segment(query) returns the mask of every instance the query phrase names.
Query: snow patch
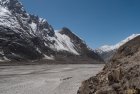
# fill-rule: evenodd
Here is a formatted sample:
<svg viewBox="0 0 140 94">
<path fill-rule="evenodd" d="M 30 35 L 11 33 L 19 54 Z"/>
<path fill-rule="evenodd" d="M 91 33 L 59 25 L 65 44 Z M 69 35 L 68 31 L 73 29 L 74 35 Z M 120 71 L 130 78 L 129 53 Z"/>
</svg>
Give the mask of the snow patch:
<svg viewBox="0 0 140 94">
<path fill-rule="evenodd" d="M 33 31 L 36 32 L 37 28 L 37 27 L 36 23 L 32 22 L 30 25 Z"/>
<path fill-rule="evenodd" d="M 5 57 L 0 58 L 0 62 L 5 62 L 10 61 L 7 57 L 3 56 Z"/>
<path fill-rule="evenodd" d="M 2 25 L 6 27 L 15 28 L 20 27 L 18 22 L 16 18 L 14 16 L 13 17 L 11 13 L 6 7 L 0 6 L 0 25 Z"/>
<path fill-rule="evenodd" d="M 77 55 L 79 55 L 79 53 L 75 50 L 74 46 L 75 47 L 73 43 L 72 43 L 70 38 L 64 34 L 63 35 L 58 32 L 55 32 L 56 37 L 57 37 L 55 46 L 57 50 L 65 50 L 69 52 L 73 53 Z"/>
<path fill-rule="evenodd" d="M 0 3 L 3 5 L 7 4 L 11 1 L 9 0 L 0 0 Z"/>
<path fill-rule="evenodd" d="M 7 11 L 9 10 L 1 6 L 0 7 L 0 16 L 5 16 L 3 15 L 11 14 L 10 11 Z"/>
<path fill-rule="evenodd" d="M 40 53 L 41 53 L 40 49 L 38 48 L 35 49 Z"/>
<path fill-rule="evenodd" d="M 76 51 L 76 50 L 74 45 L 71 40 L 67 35 L 63 34 L 63 35 L 58 32 L 55 31 L 55 36 L 53 37 L 47 36 L 43 36 L 45 40 L 47 40 L 48 42 L 48 40 L 52 42 L 54 41 L 54 43 L 50 44 L 48 44 L 44 42 L 45 46 L 47 46 L 54 50 L 55 51 L 67 51 L 73 54 L 78 55 L 80 54 Z"/>
<path fill-rule="evenodd" d="M 52 56 L 48 56 L 44 54 L 44 58 L 42 59 L 53 60 L 54 60 L 54 56 L 50 55 Z"/>
<path fill-rule="evenodd" d="M 40 18 L 39 17 L 39 22 L 47 22 L 46 19 Z"/>
</svg>

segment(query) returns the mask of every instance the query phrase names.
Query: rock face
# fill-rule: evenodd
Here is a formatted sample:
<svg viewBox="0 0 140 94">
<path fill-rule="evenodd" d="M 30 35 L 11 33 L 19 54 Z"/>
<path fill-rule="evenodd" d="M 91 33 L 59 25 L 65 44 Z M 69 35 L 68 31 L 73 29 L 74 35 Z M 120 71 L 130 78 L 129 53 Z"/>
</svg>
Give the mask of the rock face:
<svg viewBox="0 0 140 94">
<path fill-rule="evenodd" d="M 89 79 L 83 82 L 82 85 L 79 90 L 77 94 L 140 94 L 140 36 L 137 36 L 137 37 L 129 41 L 119 48 L 116 53 L 113 57 L 110 62 L 106 64 L 102 71 L 94 77 L 92 77 Z"/>
<path fill-rule="evenodd" d="M 86 60 L 85 61 L 89 60 L 94 61 L 90 63 L 100 62 L 104 61 L 95 53 L 87 47 L 86 43 L 70 31 L 69 29 L 65 28 L 57 32 L 55 32 L 52 26 L 44 19 L 34 15 L 28 14 L 24 9 L 22 4 L 17 0 L 0 0 L 0 61 L 25 60 L 47 59 L 56 60 L 65 60 L 69 59 L 74 61 L 75 60 L 80 60 L 81 56 L 82 58 L 81 62 L 82 61 Z"/>
<path fill-rule="evenodd" d="M 95 52 L 104 59 L 104 61 L 108 62 L 113 56 L 120 47 L 129 41 L 140 35 L 140 34 L 133 34 L 131 35 L 125 39 L 118 43 L 114 45 L 108 46 L 110 45 L 105 45 L 101 47 L 96 49 Z"/>
</svg>

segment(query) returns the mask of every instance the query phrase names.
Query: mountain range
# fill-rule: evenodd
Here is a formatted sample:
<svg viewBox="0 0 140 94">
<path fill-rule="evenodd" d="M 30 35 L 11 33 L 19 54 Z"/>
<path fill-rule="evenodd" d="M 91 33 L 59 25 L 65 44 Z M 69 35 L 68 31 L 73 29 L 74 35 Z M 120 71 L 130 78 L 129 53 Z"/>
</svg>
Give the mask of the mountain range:
<svg viewBox="0 0 140 94">
<path fill-rule="evenodd" d="M 108 46 L 108 45 L 103 46 L 97 49 L 93 50 L 85 43 L 85 41 L 80 38 L 69 29 L 70 28 L 64 27 L 59 30 L 55 30 L 47 21 L 47 20 L 31 14 L 27 13 L 22 4 L 17 0 L 0 0 L 0 62 L 16 62 L 23 61 L 36 62 L 55 63 L 59 63 L 68 64 L 70 63 L 75 64 L 80 63 L 89 64 L 93 64 L 97 63 L 98 64 L 107 62 L 103 70 L 94 77 L 89 78 L 89 79 L 84 81 L 76 94 L 132 94 L 132 90 L 136 94 L 140 94 L 140 83 L 139 85 L 140 77 L 140 63 L 139 65 L 140 59 L 140 34 L 133 34 L 115 45 Z"/>
<path fill-rule="evenodd" d="M 61 63 L 102 63 L 103 61 L 101 57 L 91 49 L 89 48 L 85 42 L 67 28 L 65 27 L 60 30 L 54 30 L 54 28 L 46 21 L 48 20 L 38 17 L 38 16 L 27 13 L 22 4 L 17 0 L 0 0 L 0 61 L 2 62 L 9 61 L 13 61 L 34 60 L 41 60 L 43 59 L 57 61 L 61 61 Z"/>
<path fill-rule="evenodd" d="M 126 43 L 131 40 L 140 35 L 140 34 L 133 34 L 131 35 L 125 39 L 114 45 L 110 45 L 109 47 L 109 45 L 105 45 L 99 48 L 95 49 L 95 52 L 105 60 L 103 61 L 107 61 L 106 62 L 110 60 L 119 48 Z"/>
<path fill-rule="evenodd" d="M 38 16 L 27 13 L 22 4 L 17 0 L 0 0 L 0 61 L 3 62 L 13 61 L 17 61 L 32 60 L 30 61 L 39 60 L 44 60 L 59 61 L 59 63 L 103 63 L 109 61 L 120 47 L 127 42 L 131 40 L 140 35 L 140 34 L 133 34 L 124 40 L 120 42 L 115 45 L 110 45 L 112 46 L 105 45 L 97 49 L 93 50 L 90 48 L 88 46 L 85 42 L 85 41 L 80 38 L 69 29 L 66 27 L 61 28 L 63 29 L 58 30 L 54 30 L 54 28 L 46 21 L 48 20 L 38 17 Z"/>
</svg>

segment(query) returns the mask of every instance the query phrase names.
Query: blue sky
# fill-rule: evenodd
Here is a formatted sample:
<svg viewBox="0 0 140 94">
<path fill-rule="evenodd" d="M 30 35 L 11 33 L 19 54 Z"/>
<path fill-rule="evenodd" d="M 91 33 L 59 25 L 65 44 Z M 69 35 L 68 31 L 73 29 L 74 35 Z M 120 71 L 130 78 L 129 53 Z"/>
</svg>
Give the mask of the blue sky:
<svg viewBox="0 0 140 94">
<path fill-rule="evenodd" d="M 134 33 L 140 33 L 140 0 L 20 0 L 23 4 L 28 13 L 39 15 L 37 16 L 47 19 L 48 23 L 52 25 L 55 29 L 60 29 L 63 27 L 67 27 L 76 34 L 86 41 L 89 46 L 93 48 L 97 48 L 101 46 L 106 44 L 111 45 L 116 43 Z"/>
</svg>

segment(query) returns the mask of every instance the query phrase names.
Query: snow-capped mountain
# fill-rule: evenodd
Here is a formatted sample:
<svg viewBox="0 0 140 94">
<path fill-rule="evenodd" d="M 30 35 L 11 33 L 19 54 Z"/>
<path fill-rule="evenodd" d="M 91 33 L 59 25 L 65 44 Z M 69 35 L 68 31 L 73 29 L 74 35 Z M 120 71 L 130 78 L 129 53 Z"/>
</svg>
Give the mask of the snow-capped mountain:
<svg viewBox="0 0 140 94">
<path fill-rule="evenodd" d="M 47 20 L 34 15 L 28 14 L 25 10 L 22 4 L 17 0 L 0 0 L 0 61 L 11 60 L 22 60 L 26 59 L 30 60 L 46 58 L 44 59 L 52 59 L 56 60 L 57 59 L 61 59 L 65 57 L 70 57 L 71 55 L 71 58 L 76 57 L 74 58 L 82 57 L 87 60 L 89 60 L 86 58 L 94 59 L 92 60 L 98 61 L 102 61 L 100 57 L 93 51 L 89 49 L 85 42 L 78 37 L 74 34 L 67 28 L 62 28 L 61 30 L 57 30 L 57 32 L 54 31 L 53 27 L 49 24 L 48 24 Z"/>
<path fill-rule="evenodd" d="M 109 61 L 107 60 L 111 59 L 112 55 L 113 56 L 117 49 L 118 49 L 123 45 L 129 41 L 133 39 L 138 36 L 140 36 L 140 34 L 132 34 L 132 35 L 128 37 L 120 42 L 114 45 L 108 46 L 110 45 L 105 45 L 95 50 L 95 52 L 99 54 L 105 61 Z"/>
</svg>

